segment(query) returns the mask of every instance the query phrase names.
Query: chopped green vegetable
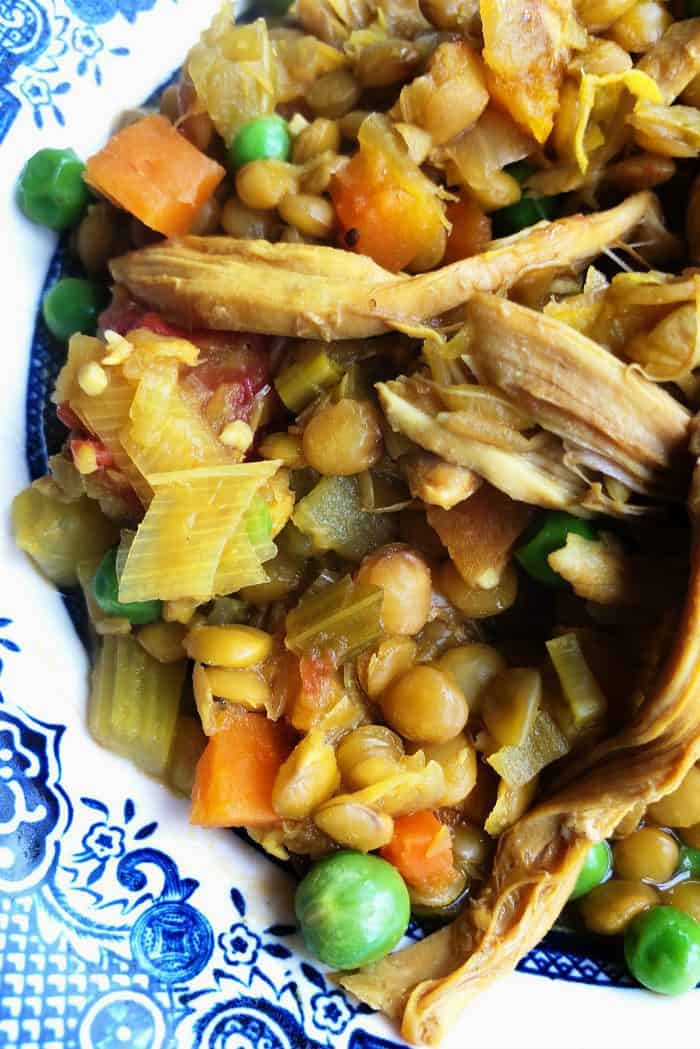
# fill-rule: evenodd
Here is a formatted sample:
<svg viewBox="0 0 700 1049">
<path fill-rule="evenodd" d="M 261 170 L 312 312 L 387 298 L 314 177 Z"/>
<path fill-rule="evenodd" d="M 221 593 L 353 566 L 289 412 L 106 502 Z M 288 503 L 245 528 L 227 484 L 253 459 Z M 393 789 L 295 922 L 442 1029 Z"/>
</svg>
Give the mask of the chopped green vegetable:
<svg viewBox="0 0 700 1049">
<path fill-rule="evenodd" d="M 498 238 L 513 235 L 543 220 L 551 220 L 556 217 L 558 210 L 559 196 L 523 196 L 520 200 L 494 212 L 491 216 L 494 237 Z"/>
<path fill-rule="evenodd" d="M 507 174 L 516 179 L 521 186 L 536 172 L 535 167 L 525 160 L 521 160 L 508 165 L 504 169 Z"/>
<path fill-rule="evenodd" d="M 163 603 L 159 600 L 135 602 L 120 602 L 118 598 L 119 584 L 116 565 L 117 557 L 117 549 L 113 548 L 105 554 L 98 568 L 93 581 L 93 593 L 96 601 L 102 611 L 106 615 L 127 618 L 132 624 L 141 625 L 154 621 L 160 617 Z"/>
<path fill-rule="evenodd" d="M 573 719 L 573 727 L 578 730 L 599 721 L 605 716 L 607 701 L 594 676 L 587 662 L 575 633 L 569 633 L 546 642 L 546 646 L 560 682 L 564 697 L 567 703 Z"/>
<path fill-rule="evenodd" d="M 229 167 L 235 170 L 256 160 L 273 158 L 287 161 L 291 148 L 291 138 L 286 121 L 279 116 L 269 115 L 254 118 L 248 121 L 238 130 L 229 147 L 228 154 Z"/>
<path fill-rule="evenodd" d="M 395 534 L 396 523 L 393 515 L 384 513 L 366 513 L 361 510 L 359 483 L 357 476 L 328 476 L 322 478 L 308 494 L 298 502 L 292 518 L 293 522 L 300 531 L 310 537 L 317 553 L 332 550 L 349 560 L 360 561 L 368 552 L 389 541 Z"/>
<path fill-rule="evenodd" d="M 92 685 L 88 707 L 88 726 L 93 737 L 104 746 L 126 756 L 151 775 L 161 776 L 167 766 L 176 729 L 181 693 L 187 664 L 185 660 L 175 663 L 162 663 L 151 657 L 139 643 L 131 637 L 106 636 L 93 672 Z"/>
<path fill-rule="evenodd" d="M 591 846 L 586 855 L 574 888 L 569 898 L 575 900 L 585 895 L 608 878 L 612 868 L 612 852 L 608 842 L 604 840 Z"/>
<path fill-rule="evenodd" d="M 374 643 L 382 635 L 381 612 L 383 601 L 383 592 L 380 588 L 371 586 L 360 586 L 347 577 L 304 596 L 296 608 L 289 612 L 286 619 L 286 645 L 298 654 L 312 648 L 331 651 L 339 663 L 354 657 Z"/>
<path fill-rule="evenodd" d="M 83 180 L 84 165 L 72 149 L 58 149 L 47 148 L 38 151 L 27 161 L 19 177 L 17 189 L 17 202 L 25 216 L 35 223 L 60 231 L 68 228 L 76 223 L 89 199 L 88 190 Z"/>
<path fill-rule="evenodd" d="M 44 297 L 42 304 L 42 312 L 44 320 L 51 333 L 60 340 L 67 340 L 76 333 L 93 334 L 96 328 L 99 314 L 107 304 L 108 294 L 103 286 L 81 278 L 63 278 L 51 287 Z"/>
<path fill-rule="evenodd" d="M 586 521 L 561 511 L 549 511 L 538 522 L 533 533 L 516 551 L 516 559 L 530 576 L 536 580 L 545 584 L 563 589 L 568 588 L 568 583 L 551 568 L 547 560 L 550 554 L 566 545 L 567 536 L 571 532 L 590 540 L 597 540 L 598 532 Z"/>
<path fill-rule="evenodd" d="M 700 924 L 689 915 L 671 906 L 654 907 L 637 917 L 628 928 L 625 935 L 625 958 L 632 975 L 647 988 L 661 994 L 676 995 L 692 989 L 700 980 Z"/>
<path fill-rule="evenodd" d="M 532 779 L 547 765 L 569 753 L 570 745 L 546 710 L 539 710 L 535 718 L 533 728 L 526 741 L 518 746 L 504 746 L 487 758 L 488 763 L 506 782 L 510 788 L 521 787 Z"/>
<path fill-rule="evenodd" d="M 247 623 L 250 615 L 250 610 L 248 604 L 239 598 L 231 597 L 220 597 L 215 599 L 207 618 L 207 625 L 226 625 Z"/>
<path fill-rule="evenodd" d="M 67 502 L 37 487 L 43 482 L 38 482 L 17 495 L 12 503 L 12 519 L 17 545 L 33 559 L 41 571 L 57 586 L 70 586 L 78 582 L 77 567 L 80 562 L 92 556 L 100 556 L 118 539 L 118 530 L 113 522 L 104 516 L 96 502 L 84 496 L 77 500 Z"/>
<path fill-rule="evenodd" d="M 329 357 L 326 349 L 314 343 L 301 345 L 297 351 L 293 362 L 281 370 L 274 380 L 275 387 L 282 401 L 290 411 L 297 413 L 307 406 L 319 393 L 339 382 L 343 374 L 343 369 Z"/>
<path fill-rule="evenodd" d="M 295 911 L 305 943 L 315 956 L 325 964 L 342 969 L 353 968 L 373 962 L 389 953 L 405 933 L 410 915 L 410 901 L 405 883 L 395 868 L 380 857 L 344 850 L 327 856 L 318 862 L 300 884 L 296 892 Z"/>
</svg>

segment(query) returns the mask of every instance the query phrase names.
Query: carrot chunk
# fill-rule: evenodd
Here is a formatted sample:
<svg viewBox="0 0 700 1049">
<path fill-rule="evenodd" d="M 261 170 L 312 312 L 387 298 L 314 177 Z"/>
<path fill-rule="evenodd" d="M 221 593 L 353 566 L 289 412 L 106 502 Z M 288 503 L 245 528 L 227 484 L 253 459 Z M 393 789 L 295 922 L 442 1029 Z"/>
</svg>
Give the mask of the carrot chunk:
<svg viewBox="0 0 700 1049">
<path fill-rule="evenodd" d="M 198 825 L 215 827 L 268 826 L 280 823 L 272 805 L 272 792 L 277 772 L 292 748 L 288 731 L 280 722 L 274 722 L 259 714 L 242 713 L 229 728 L 224 729 L 211 736 L 197 765 L 192 793 L 191 822 Z"/>
<path fill-rule="evenodd" d="M 441 823 L 433 812 L 425 810 L 395 819 L 393 839 L 381 849 L 381 856 L 394 865 L 407 883 L 417 888 L 435 887 L 448 884 L 455 874 L 452 841 L 448 827 Z"/>
<path fill-rule="evenodd" d="M 88 184 L 151 228 L 168 236 L 187 234 L 198 211 L 211 196 L 225 175 L 225 169 L 197 149 L 175 129 L 165 117 L 152 114 L 125 128 L 113 136 L 104 148 L 87 161 L 85 177 Z"/>
</svg>

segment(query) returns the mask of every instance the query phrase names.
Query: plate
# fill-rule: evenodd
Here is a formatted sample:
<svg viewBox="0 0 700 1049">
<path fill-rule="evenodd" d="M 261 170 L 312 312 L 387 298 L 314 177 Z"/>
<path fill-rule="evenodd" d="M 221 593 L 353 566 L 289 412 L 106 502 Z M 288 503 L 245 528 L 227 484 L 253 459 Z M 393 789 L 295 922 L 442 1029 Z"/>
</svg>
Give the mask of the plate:
<svg viewBox="0 0 700 1049">
<path fill-rule="evenodd" d="M 14 184 L 25 158 L 41 146 L 71 146 L 84 157 L 101 145 L 120 110 L 141 103 L 170 75 L 219 4 L 200 0 L 0 0 L 0 201 L 4 403 L 0 423 L 3 453 L 0 463 L 0 886 L 0 1045 L 5 1049 L 182 1049 L 388 1049 L 399 1044 L 395 1029 L 335 988 L 305 951 L 293 925 L 293 881 L 287 872 L 231 834 L 190 827 L 186 803 L 89 739 L 84 719 L 89 667 L 80 636 L 82 606 L 71 594 L 62 599 L 13 548 L 8 505 L 16 491 L 45 471 L 47 449 L 60 437 L 46 402 L 62 357 L 37 316 L 42 290 L 56 279 L 65 261 L 55 236 L 24 221 L 14 206 Z M 552 934 L 520 967 L 473 1003 L 447 1043 L 447 1049 L 577 1049 L 614 1044 L 618 1049 L 691 1045 L 698 999 L 661 1000 L 632 988 L 616 948 Z"/>
</svg>

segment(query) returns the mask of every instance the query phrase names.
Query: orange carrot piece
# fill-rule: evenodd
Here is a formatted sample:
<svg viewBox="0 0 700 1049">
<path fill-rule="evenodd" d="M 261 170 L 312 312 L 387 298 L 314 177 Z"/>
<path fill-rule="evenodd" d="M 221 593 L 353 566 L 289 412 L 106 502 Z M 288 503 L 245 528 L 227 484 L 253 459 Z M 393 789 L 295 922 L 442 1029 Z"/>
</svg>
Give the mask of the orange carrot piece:
<svg viewBox="0 0 700 1049">
<path fill-rule="evenodd" d="M 168 236 L 187 234 L 196 215 L 224 177 L 225 169 L 196 148 L 176 130 L 164 116 L 150 115 L 125 128 L 113 136 L 104 148 L 87 161 L 85 179 L 88 184 L 151 228 Z"/>
<path fill-rule="evenodd" d="M 441 823 L 434 813 L 426 810 L 395 819 L 393 839 L 381 849 L 382 857 L 394 865 L 407 883 L 417 888 L 435 887 L 448 884 L 455 874 L 452 841 L 448 827 Z"/>
<path fill-rule="evenodd" d="M 442 263 L 448 264 L 483 252 L 491 239 L 491 220 L 471 197 L 466 196 L 447 205 L 446 216 L 452 225 Z"/>
<path fill-rule="evenodd" d="M 241 713 L 231 726 L 211 736 L 197 765 L 192 793 L 191 822 L 198 825 L 214 827 L 269 826 L 280 823 L 272 805 L 272 792 L 277 772 L 291 750 L 290 734 L 281 722 L 274 722 L 259 714 Z"/>
</svg>

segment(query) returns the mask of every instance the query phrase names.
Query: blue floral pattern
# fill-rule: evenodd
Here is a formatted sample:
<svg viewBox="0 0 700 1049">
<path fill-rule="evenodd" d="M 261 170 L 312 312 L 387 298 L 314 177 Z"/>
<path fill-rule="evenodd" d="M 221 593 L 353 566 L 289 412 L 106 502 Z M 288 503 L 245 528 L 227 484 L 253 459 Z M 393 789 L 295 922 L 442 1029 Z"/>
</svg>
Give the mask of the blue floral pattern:
<svg viewBox="0 0 700 1049">
<path fill-rule="evenodd" d="M 23 101 L 31 110 L 35 126 L 40 129 L 66 125 L 61 99 L 80 81 L 72 79 L 74 73 L 79 78 L 90 76 L 96 86 L 102 85 L 104 60 L 108 57 L 123 58 L 130 54 L 117 26 L 116 41 L 108 44 L 104 28 L 117 19 L 124 25 L 133 24 L 140 14 L 153 9 L 159 0 L 65 0 L 65 5 L 59 0 L 0 0 L 0 143 L 19 113 Z M 58 8 L 65 8 L 66 14 L 59 13 Z"/>
</svg>

